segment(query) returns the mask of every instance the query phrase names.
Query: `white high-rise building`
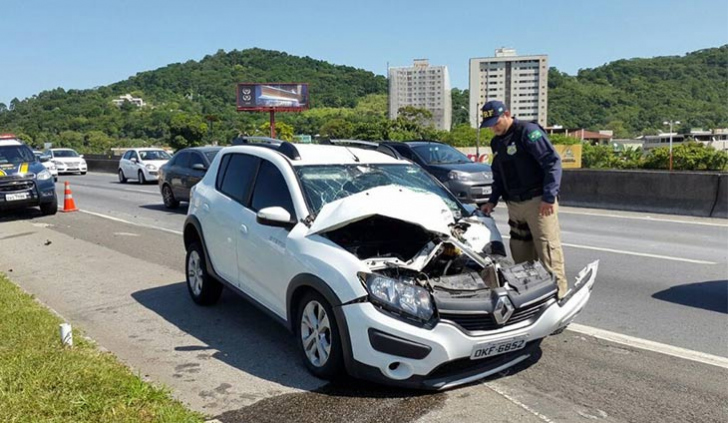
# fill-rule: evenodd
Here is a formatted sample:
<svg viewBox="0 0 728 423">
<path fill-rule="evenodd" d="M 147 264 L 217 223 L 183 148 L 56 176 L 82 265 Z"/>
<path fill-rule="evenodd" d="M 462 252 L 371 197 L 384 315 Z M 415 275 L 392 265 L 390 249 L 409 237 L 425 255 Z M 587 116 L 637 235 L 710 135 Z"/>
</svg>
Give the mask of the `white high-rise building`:
<svg viewBox="0 0 728 423">
<path fill-rule="evenodd" d="M 407 106 L 412 106 L 429 110 L 433 116 L 433 124 L 437 129 L 449 131 L 451 127 L 452 117 L 452 105 L 450 79 L 447 66 L 430 66 L 427 59 L 416 59 L 412 67 L 397 67 L 388 69 L 389 87 L 389 116 L 392 120 L 396 119 L 399 108 Z"/>
<path fill-rule="evenodd" d="M 507 48 L 495 49 L 495 57 L 475 58 L 470 58 L 469 75 L 469 101 L 470 121 L 471 127 L 477 127 L 480 122 L 480 109 L 488 100 L 502 100 L 510 110 L 512 115 L 520 120 L 531 121 L 536 121 L 542 126 L 547 126 L 548 94 L 548 55 L 517 56 L 515 49 Z"/>
</svg>

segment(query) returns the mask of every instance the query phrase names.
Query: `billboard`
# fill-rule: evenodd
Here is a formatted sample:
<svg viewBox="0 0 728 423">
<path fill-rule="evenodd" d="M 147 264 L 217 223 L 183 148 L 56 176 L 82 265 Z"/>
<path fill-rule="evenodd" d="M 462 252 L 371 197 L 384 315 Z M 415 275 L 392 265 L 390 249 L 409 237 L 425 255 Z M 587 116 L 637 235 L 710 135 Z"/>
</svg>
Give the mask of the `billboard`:
<svg viewBox="0 0 728 423">
<path fill-rule="evenodd" d="M 309 108 L 309 101 L 308 84 L 304 83 L 239 83 L 237 89 L 237 111 L 301 111 Z"/>
</svg>

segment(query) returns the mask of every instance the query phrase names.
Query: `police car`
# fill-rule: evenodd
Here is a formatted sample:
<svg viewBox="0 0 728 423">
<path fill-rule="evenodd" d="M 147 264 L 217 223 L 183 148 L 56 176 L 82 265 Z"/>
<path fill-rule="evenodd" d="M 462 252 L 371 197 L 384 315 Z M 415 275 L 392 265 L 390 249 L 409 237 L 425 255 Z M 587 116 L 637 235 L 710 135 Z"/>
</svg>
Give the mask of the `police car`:
<svg viewBox="0 0 728 423">
<path fill-rule="evenodd" d="M 36 157 L 31 149 L 11 134 L 0 134 L 0 212 L 13 209 L 39 206 L 43 215 L 52 215 L 56 213 L 58 203 L 53 176 Z"/>
</svg>

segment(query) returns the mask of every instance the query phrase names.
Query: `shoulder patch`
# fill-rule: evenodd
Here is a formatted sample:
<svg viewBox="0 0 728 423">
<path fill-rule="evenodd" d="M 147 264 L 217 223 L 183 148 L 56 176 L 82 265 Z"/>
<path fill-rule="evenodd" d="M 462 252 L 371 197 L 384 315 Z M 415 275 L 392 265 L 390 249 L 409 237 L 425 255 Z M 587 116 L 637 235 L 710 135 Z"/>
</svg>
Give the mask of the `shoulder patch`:
<svg viewBox="0 0 728 423">
<path fill-rule="evenodd" d="M 528 138 L 532 141 L 535 141 L 542 137 L 543 135 L 540 130 L 534 130 L 528 134 Z"/>
</svg>

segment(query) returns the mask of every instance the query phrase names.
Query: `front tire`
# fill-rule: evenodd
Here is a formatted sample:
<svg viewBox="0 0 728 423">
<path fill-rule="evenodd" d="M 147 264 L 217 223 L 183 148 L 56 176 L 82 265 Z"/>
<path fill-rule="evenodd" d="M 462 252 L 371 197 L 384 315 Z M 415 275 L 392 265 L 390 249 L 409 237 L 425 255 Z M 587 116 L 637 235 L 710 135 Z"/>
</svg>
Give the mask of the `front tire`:
<svg viewBox="0 0 728 423">
<path fill-rule="evenodd" d="M 138 172 L 138 183 L 142 185 L 146 183 L 146 178 L 145 180 L 144 174 L 140 169 Z"/>
<path fill-rule="evenodd" d="M 81 175 L 85 175 L 88 173 L 86 172 L 80 172 Z"/>
<path fill-rule="evenodd" d="M 331 306 L 322 295 L 314 291 L 309 291 L 300 300 L 297 309 L 295 328 L 298 349 L 303 358 L 305 366 L 316 377 L 329 380 L 338 378 L 344 375 L 343 356 L 342 345 L 336 319 Z"/>
<path fill-rule="evenodd" d="M 169 209 L 176 209 L 179 205 L 179 201 L 176 200 L 172 191 L 169 185 L 164 184 L 162 188 L 162 192 L 163 200 L 165 207 Z"/>
<path fill-rule="evenodd" d="M 119 169 L 118 174 L 118 178 L 120 183 L 126 183 L 127 181 L 127 179 L 122 169 Z"/>
<path fill-rule="evenodd" d="M 204 252 L 199 243 L 192 243 L 187 251 L 186 264 L 186 277 L 188 290 L 194 302 L 200 305 L 211 305 L 217 302 L 222 292 L 222 284 L 210 276 L 207 272 Z"/>
<path fill-rule="evenodd" d="M 41 203 L 40 206 L 41 214 L 44 216 L 50 215 L 54 215 L 57 213 L 58 207 L 58 200 L 56 196 L 55 195 L 51 203 Z"/>
</svg>

